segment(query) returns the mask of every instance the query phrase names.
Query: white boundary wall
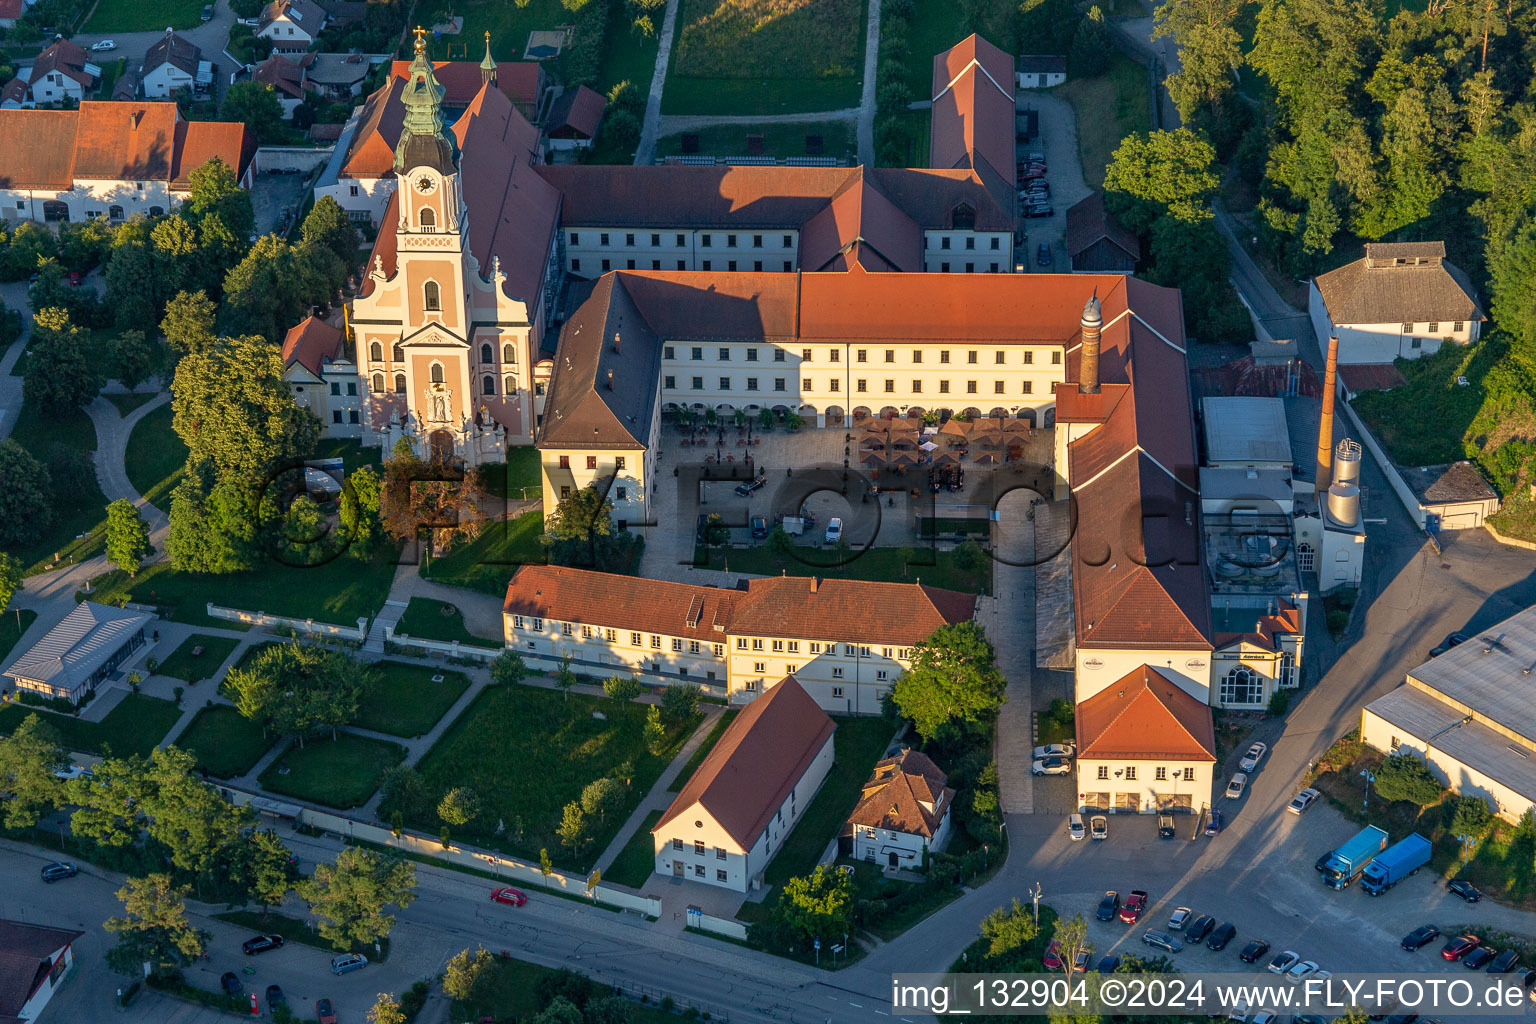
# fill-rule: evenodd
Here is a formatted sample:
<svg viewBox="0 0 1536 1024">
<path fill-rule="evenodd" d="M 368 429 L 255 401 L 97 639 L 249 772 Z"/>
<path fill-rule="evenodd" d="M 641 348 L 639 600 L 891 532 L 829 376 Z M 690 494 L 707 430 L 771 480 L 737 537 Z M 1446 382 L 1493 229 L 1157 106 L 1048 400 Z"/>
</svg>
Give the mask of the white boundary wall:
<svg viewBox="0 0 1536 1024">
<path fill-rule="evenodd" d="M 367 617 L 359 617 L 355 627 L 340 626 L 308 619 L 304 620 L 224 607 L 207 602 L 205 613 L 211 617 L 258 626 L 276 625 L 287 626 L 305 633 L 338 637 L 362 641 L 366 639 L 368 622 Z"/>
</svg>

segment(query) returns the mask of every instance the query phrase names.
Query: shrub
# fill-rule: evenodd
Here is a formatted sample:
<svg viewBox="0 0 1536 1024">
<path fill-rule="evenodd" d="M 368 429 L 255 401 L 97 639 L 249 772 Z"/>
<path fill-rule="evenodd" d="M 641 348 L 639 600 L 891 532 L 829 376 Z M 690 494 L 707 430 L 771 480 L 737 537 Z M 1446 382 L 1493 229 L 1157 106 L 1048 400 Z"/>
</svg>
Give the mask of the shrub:
<svg viewBox="0 0 1536 1024">
<path fill-rule="evenodd" d="M 1460 797 L 1455 801 L 1451 824 L 1452 830 L 1459 835 L 1478 836 L 1486 829 L 1491 818 L 1491 813 L 1485 801 L 1477 797 Z"/>
<path fill-rule="evenodd" d="M 1438 801 L 1445 791 L 1422 760 L 1410 755 L 1398 755 L 1386 758 L 1375 773 L 1375 790 L 1381 798 L 1390 801 L 1406 801 L 1419 806 L 1424 806 Z"/>
<path fill-rule="evenodd" d="M 1267 711 L 1271 716 L 1282 716 L 1288 711 L 1291 700 L 1291 691 L 1282 689 L 1276 689 L 1269 700 Z"/>
</svg>

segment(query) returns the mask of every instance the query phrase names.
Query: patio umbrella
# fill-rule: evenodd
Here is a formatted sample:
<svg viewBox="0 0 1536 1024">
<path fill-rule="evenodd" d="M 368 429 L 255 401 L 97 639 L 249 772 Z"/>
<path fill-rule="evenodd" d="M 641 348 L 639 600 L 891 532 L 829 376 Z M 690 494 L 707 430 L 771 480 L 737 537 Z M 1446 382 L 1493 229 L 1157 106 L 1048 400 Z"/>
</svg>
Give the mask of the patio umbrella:
<svg viewBox="0 0 1536 1024">
<path fill-rule="evenodd" d="M 964 438 L 968 436 L 971 426 L 966 422 L 952 417 L 937 430 L 939 434 L 953 437 Z"/>
<path fill-rule="evenodd" d="M 888 461 L 890 465 L 896 466 L 909 465 L 915 464 L 917 460 L 915 455 L 908 452 L 900 451 L 891 453 Z"/>
<path fill-rule="evenodd" d="M 958 464 L 960 460 L 959 455 L 952 451 L 946 451 L 935 454 L 932 461 L 936 465 L 949 465 Z"/>
<path fill-rule="evenodd" d="M 925 451 L 933 451 L 938 448 L 938 445 L 929 440 L 924 440 L 918 447 Z"/>
<path fill-rule="evenodd" d="M 995 463 L 999 461 L 997 455 L 991 452 L 980 452 L 974 459 L 979 464 L 984 464 Z"/>
<path fill-rule="evenodd" d="M 885 465 L 887 461 L 885 452 L 881 450 L 865 450 L 862 454 L 861 461 L 865 464 L 871 466 L 880 466 Z"/>
</svg>

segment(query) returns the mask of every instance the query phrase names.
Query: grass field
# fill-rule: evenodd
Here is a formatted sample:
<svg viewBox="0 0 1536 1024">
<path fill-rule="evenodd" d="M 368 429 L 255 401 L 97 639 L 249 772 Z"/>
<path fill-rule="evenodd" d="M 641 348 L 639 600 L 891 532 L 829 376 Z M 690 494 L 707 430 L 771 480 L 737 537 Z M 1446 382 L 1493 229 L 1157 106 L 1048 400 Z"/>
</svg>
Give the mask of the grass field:
<svg viewBox="0 0 1536 1024">
<path fill-rule="evenodd" d="M 632 703 L 619 706 L 606 699 L 519 685 L 486 688 L 417 765 L 434 808 L 439 796 L 455 786 L 470 786 L 483 802 L 480 817 L 453 832 L 457 839 L 534 859 L 544 847 L 558 865 L 586 868 L 605 847 L 634 806 L 653 785 L 697 720 L 670 729 L 662 755 L 650 755 L 642 738 L 646 707 Z M 578 798 L 584 786 L 627 763 L 633 768 L 626 806 L 609 813 L 584 849 L 576 853 L 561 844 L 556 832 L 564 805 Z M 441 825 L 431 812 L 407 823 L 433 834 Z M 506 826 L 502 835 L 494 834 L 498 824 Z M 600 711 L 607 720 L 592 717 Z"/>
<path fill-rule="evenodd" d="M 710 731 L 701 744 L 690 757 L 676 777 L 668 787 L 668 792 L 680 792 L 719 740 L 725 730 L 738 713 L 738 709 L 727 709 L 719 715 Z"/>
<path fill-rule="evenodd" d="M 181 715 L 181 710 L 173 702 L 140 694 L 129 694 L 99 722 L 91 722 L 72 716 L 43 711 L 16 703 L 7 703 L 0 707 L 0 733 L 9 734 L 31 713 L 37 713 L 43 721 L 57 730 L 64 746 L 72 750 L 103 755 L 109 750 L 114 756 L 147 755 L 165 736 Z"/>
<path fill-rule="evenodd" d="M 146 414 L 133 426 L 125 454 L 125 470 L 131 484 L 148 501 L 163 512 L 169 512 L 171 493 L 182 477 L 189 450 L 172 428 L 174 413 L 171 404 L 166 404 Z"/>
<path fill-rule="evenodd" d="M 500 647 L 500 639 L 475 636 L 468 631 L 463 616 L 457 607 L 449 603 L 426 598 L 412 597 L 405 613 L 396 628 L 397 634 L 404 634 L 413 638 L 436 640 L 446 642 L 458 641 L 483 647 Z"/>
<path fill-rule="evenodd" d="M 171 676 L 193 684 L 213 676 L 225 660 L 239 644 L 239 640 L 202 634 L 192 634 L 175 651 L 161 662 L 156 670 L 156 674 Z M 201 655 L 193 655 L 193 649 L 202 646 Z"/>
<path fill-rule="evenodd" d="M 509 497 L 513 500 L 534 499 L 540 496 L 541 481 L 538 450 L 532 446 L 516 446 L 510 448 L 507 463 L 488 465 L 484 469 L 486 489 L 494 496 L 505 499 Z"/>
<path fill-rule="evenodd" d="M 201 23 L 200 16 L 203 4 L 200 0 L 100 0 L 83 30 L 92 33 L 134 32 L 162 30 L 168 27 L 180 30 L 198 27 Z"/>
<path fill-rule="evenodd" d="M 11 609 L 0 615 L 0 663 L 4 663 L 15 645 L 37 617 L 37 612 L 29 609 Z"/>
<path fill-rule="evenodd" d="M 259 777 L 260 785 L 268 791 L 339 809 L 347 809 L 365 803 L 377 789 L 383 772 L 403 759 L 405 751 L 400 745 L 343 732 L 335 740 L 325 739 L 308 740 L 303 748 L 295 744 L 288 747 Z"/>
<path fill-rule="evenodd" d="M 834 764 L 816 796 L 766 869 L 765 880 L 769 885 L 778 885 L 790 878 L 808 873 L 839 830 L 856 803 L 863 784 L 884 752 L 893 734 L 892 726 L 880 718 L 839 717 L 834 735 Z"/>
<path fill-rule="evenodd" d="M 662 106 L 664 114 L 777 114 L 843 109 L 858 105 L 861 87 L 867 0 L 682 0 Z"/>
<path fill-rule="evenodd" d="M 427 733 L 468 687 L 470 682 L 463 673 L 394 661 L 384 661 L 371 666 L 372 683 L 363 695 L 355 724 L 363 728 L 404 737 L 414 737 Z M 442 682 L 433 682 L 432 677 L 439 674 L 444 677 Z"/>
<path fill-rule="evenodd" d="M 421 570 L 421 575 L 437 582 L 461 586 L 502 596 L 511 577 L 521 564 L 542 564 L 546 562 L 545 551 L 537 540 L 543 532 L 543 515 L 530 511 L 510 521 L 500 521 L 488 524 L 480 536 L 471 542 L 458 544 L 452 551 L 434 556 Z"/>
<path fill-rule="evenodd" d="M 203 709 L 173 743 L 193 754 L 202 768 L 217 778 L 234 778 L 248 773 L 275 741 L 274 737 L 263 734 L 263 730 L 229 705 L 217 704 Z"/>
<path fill-rule="evenodd" d="M 1125 137 L 1133 133 L 1149 131 L 1151 124 L 1151 100 L 1146 69 L 1116 50 L 1110 58 L 1108 71 L 1102 76 L 1071 80 L 1049 91 L 1071 102 L 1076 112 L 1079 152 L 1085 180 L 1090 187 L 1097 188 L 1102 185 L 1106 168 L 1114 151 Z"/>
<path fill-rule="evenodd" d="M 532 1021 L 550 1000 L 545 993 L 549 984 L 562 974 L 573 974 L 568 970 L 559 971 L 514 959 L 497 957 L 485 982 L 478 986 L 471 1001 L 453 1001 L 451 1020 Z M 630 1003 L 626 1019 L 633 1024 L 672 1024 L 681 1019 L 697 1019 L 697 1013 L 685 1018 L 653 1005 Z M 612 993 L 605 986 L 590 982 L 590 999 L 597 1000 Z"/>
<path fill-rule="evenodd" d="M 932 73 L 934 56 L 953 46 L 972 33 L 979 32 L 987 39 L 1009 50 L 1010 33 L 1009 26 L 1016 5 L 1006 0 L 968 0 L 962 3 L 955 0 L 915 0 L 909 30 L 910 52 L 906 62 L 907 74 L 905 79 L 914 100 L 932 99 Z"/>
<path fill-rule="evenodd" d="M 28 545 L 8 549 L 22 564 L 27 575 L 45 571 L 58 555 L 65 564 L 95 557 L 105 548 L 105 498 L 93 473 L 86 478 L 73 481 L 73 487 L 78 497 L 72 504 L 54 507 L 50 524 L 38 540 Z M 60 410 L 57 415 L 42 412 L 33 404 L 22 404 L 10 437 L 46 466 L 50 452 L 56 446 L 75 448 L 90 457 L 96 451 L 97 443 L 95 428 L 87 413 L 82 410 Z"/>
<path fill-rule="evenodd" d="M 766 545 L 742 549 L 711 548 L 708 552 L 708 568 L 759 575 L 812 574 L 830 578 L 893 582 L 921 582 L 928 585 L 970 593 L 991 592 L 993 564 L 989 556 L 975 569 L 964 570 L 955 565 L 953 553 L 920 547 L 914 550 L 914 559 L 910 565 L 904 562 L 899 548 L 876 547 L 861 551 L 855 549 L 841 554 L 830 548 L 799 547 L 789 556 L 777 556 Z M 847 559 L 843 565 L 836 564 L 839 558 Z"/>
<path fill-rule="evenodd" d="M 665 812 L 657 810 L 648 813 L 640 826 L 603 875 L 604 883 L 624 885 L 633 888 L 642 888 L 654 871 L 655 863 L 654 838 L 650 832 Z"/>
<path fill-rule="evenodd" d="M 857 148 L 853 121 L 839 120 L 787 124 L 771 123 L 760 125 L 717 125 L 704 127 L 697 132 L 700 143 L 699 154 L 718 156 L 748 156 L 747 134 L 763 135 L 763 154 L 780 158 L 806 156 L 806 135 L 820 133 L 823 137 L 822 155 L 851 161 L 856 158 Z M 661 157 L 680 155 L 682 151 L 682 135 L 669 135 L 657 140 L 657 155 Z"/>
<path fill-rule="evenodd" d="M 367 562 L 344 555 L 324 564 L 307 568 L 290 567 L 267 560 L 257 571 L 226 575 L 212 575 L 176 572 L 167 561 L 147 566 L 135 580 L 117 570 L 91 581 L 98 588 L 92 599 L 106 603 L 120 596 L 159 606 L 166 618 L 195 625 L 229 628 L 237 624 L 208 617 L 204 606 L 207 602 L 354 628 L 359 617 L 370 617 L 383 605 L 395 573 L 394 550 L 390 548 Z"/>
</svg>

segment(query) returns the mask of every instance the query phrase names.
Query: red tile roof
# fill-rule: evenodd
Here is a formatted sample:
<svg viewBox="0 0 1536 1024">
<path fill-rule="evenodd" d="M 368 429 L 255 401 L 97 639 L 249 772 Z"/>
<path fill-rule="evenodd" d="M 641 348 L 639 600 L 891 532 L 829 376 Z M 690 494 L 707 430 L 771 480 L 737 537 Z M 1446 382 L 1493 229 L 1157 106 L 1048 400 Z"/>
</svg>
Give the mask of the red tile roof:
<svg viewBox="0 0 1536 1024">
<path fill-rule="evenodd" d="M 574 89 L 567 89 L 551 106 L 543 126 L 547 135 L 552 138 L 595 139 L 607 102 L 601 94 L 582 84 Z"/>
<path fill-rule="evenodd" d="M 85 67 L 90 61 L 90 56 L 82 47 L 63 39 L 56 41 L 40 53 L 33 65 L 29 80 L 34 83 L 40 81 L 49 73 L 57 72 L 66 76 L 86 87 L 91 87 L 96 77 L 86 71 Z"/>
<path fill-rule="evenodd" d="M 0 19 L 13 20 L 21 17 L 25 9 L 24 4 L 24 0 L 0 0 Z"/>
<path fill-rule="evenodd" d="M 1249 643 L 1272 651 L 1276 649 L 1276 637 L 1286 634 L 1294 635 L 1301 632 L 1301 610 L 1281 597 L 1279 610 L 1273 614 L 1260 615 L 1255 618 L 1253 631 L 1244 633 L 1216 633 L 1215 638 L 1217 648 L 1239 643 Z"/>
<path fill-rule="evenodd" d="M 282 358 L 285 366 L 297 362 L 317 377 L 321 376 L 325 362 L 347 359 L 342 330 L 311 314 L 287 332 L 281 347 Z"/>
<path fill-rule="evenodd" d="M 177 130 L 178 146 L 172 186 L 183 189 L 190 187 L 190 174 L 216 156 L 234 169 L 238 180 L 243 180 L 255 155 L 257 147 L 255 136 L 245 124 L 237 122 L 183 122 L 179 122 Z"/>
<path fill-rule="evenodd" d="M 990 172 L 1011 190 L 1016 180 L 1015 139 L 1015 58 L 975 34 L 934 57 L 933 68 L 929 166 L 939 168 L 969 167 Z"/>
<path fill-rule="evenodd" d="M 908 750 L 898 756 L 878 762 L 870 778 L 863 787 L 860 799 L 847 820 L 854 825 L 931 837 L 937 832 L 950 807 L 955 791 L 947 785 L 946 775 L 924 753 Z"/>
<path fill-rule="evenodd" d="M 72 187 L 71 165 L 75 146 L 75 136 L 79 120 L 78 111 L 17 109 L 0 111 L 0 151 L 8 155 L 0 169 L 0 186 L 17 189 L 51 189 L 66 190 Z"/>
<path fill-rule="evenodd" d="M 791 675 L 748 704 L 727 727 L 717 743 L 651 832 L 662 835 L 673 821 L 701 806 L 746 852 L 751 850 L 767 825 L 833 735 L 835 724 Z"/>
<path fill-rule="evenodd" d="M 289 98 L 302 100 L 305 96 L 304 83 L 304 69 L 296 62 L 282 55 L 275 54 L 256 67 L 252 73 L 252 80 L 269 86 Z"/>
<path fill-rule="evenodd" d="M 1172 759 L 1215 762 L 1214 724 L 1210 707 L 1185 691 L 1159 670 L 1143 665 L 1076 706 L 1075 726 L 1079 761 L 1086 759 L 1123 760 Z"/>
<path fill-rule="evenodd" d="M 504 613 L 594 625 L 600 625 L 696 639 L 712 643 L 726 643 L 725 629 L 741 596 L 739 591 L 554 566 L 527 565 L 520 568 L 510 580 L 504 602 Z"/>
<path fill-rule="evenodd" d="M 1100 240 L 1107 240 L 1134 259 L 1140 259 L 1140 242 L 1136 235 L 1117 221 L 1107 210 L 1102 191 L 1095 191 L 1068 209 L 1066 217 L 1065 247 L 1069 257 L 1075 257 Z"/>
<path fill-rule="evenodd" d="M 867 271 L 897 271 L 914 272 L 922 270 L 923 234 L 918 225 L 874 186 L 872 176 L 865 176 L 860 166 L 826 207 L 803 224 L 800 234 L 800 266 L 807 271 L 845 271 L 855 266 Z"/>
</svg>

